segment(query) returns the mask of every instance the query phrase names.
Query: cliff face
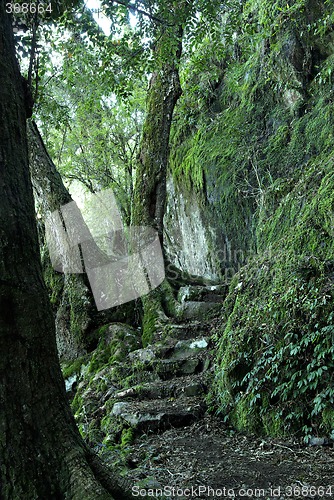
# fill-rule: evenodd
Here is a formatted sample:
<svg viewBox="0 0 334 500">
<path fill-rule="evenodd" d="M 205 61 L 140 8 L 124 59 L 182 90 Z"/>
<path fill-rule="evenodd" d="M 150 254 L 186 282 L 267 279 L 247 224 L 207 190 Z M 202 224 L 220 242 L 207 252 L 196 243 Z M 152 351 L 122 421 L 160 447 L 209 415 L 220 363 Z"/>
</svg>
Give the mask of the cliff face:
<svg viewBox="0 0 334 500">
<path fill-rule="evenodd" d="M 188 192 L 182 192 L 181 186 L 177 186 L 171 177 L 167 184 L 168 202 L 164 221 L 165 231 L 165 242 L 169 260 L 179 268 L 192 275 L 219 282 L 223 281 L 225 272 L 231 275 L 235 274 L 235 268 L 230 268 L 231 252 L 231 244 L 227 237 L 222 231 L 220 221 L 212 210 L 212 206 L 208 205 L 207 200 L 204 193 Z"/>
<path fill-rule="evenodd" d="M 203 41 L 201 77 L 196 71 L 197 59 L 184 79 L 184 85 L 194 93 L 185 92 L 178 109 L 173 138 L 170 164 L 174 182 L 170 181 L 170 199 L 166 219 L 171 253 L 179 265 L 194 273 L 222 279 L 230 279 L 232 267 L 237 272 L 231 282 L 219 336 L 216 381 L 212 396 L 217 408 L 236 428 L 281 435 L 299 431 L 305 438 L 317 433 L 330 434 L 334 427 L 333 351 L 334 319 L 333 300 L 334 260 L 333 255 L 334 153 L 334 83 L 332 74 L 334 67 L 334 14 L 330 2 L 300 0 L 289 6 L 286 2 L 249 0 L 230 8 L 224 18 L 225 27 L 230 26 L 231 37 L 225 36 L 221 49 L 213 53 L 211 40 Z M 180 244 L 173 231 L 182 235 Z"/>
</svg>

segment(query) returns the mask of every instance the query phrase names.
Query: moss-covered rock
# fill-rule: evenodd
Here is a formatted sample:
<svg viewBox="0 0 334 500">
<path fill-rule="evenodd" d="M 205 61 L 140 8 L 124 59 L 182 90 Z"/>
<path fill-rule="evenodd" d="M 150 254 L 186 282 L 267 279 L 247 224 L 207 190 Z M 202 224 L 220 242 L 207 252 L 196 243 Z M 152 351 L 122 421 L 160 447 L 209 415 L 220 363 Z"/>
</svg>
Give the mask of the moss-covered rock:
<svg viewBox="0 0 334 500">
<path fill-rule="evenodd" d="M 93 335 L 98 337 L 99 341 L 96 348 L 93 352 L 81 359 L 84 361 L 84 369 L 81 367 L 76 394 L 72 403 L 73 410 L 80 429 L 85 437 L 95 443 L 102 442 L 105 436 L 103 430 L 97 431 L 96 428 L 100 429 L 101 425 L 101 415 L 98 410 L 108 399 L 114 393 L 120 388 L 123 380 L 131 374 L 131 369 L 126 362 L 126 358 L 128 353 L 141 347 L 140 335 L 138 331 L 125 324 L 119 323 L 113 323 L 99 328 Z M 77 362 L 64 368 L 64 373 L 67 373 L 79 365 L 79 359 Z M 100 441 L 96 441 L 92 434 L 100 431 L 102 437 Z M 94 419 L 94 425 L 90 423 L 87 428 L 87 424 Z"/>
<path fill-rule="evenodd" d="M 333 290 L 334 263 L 333 258 L 334 146 L 333 133 L 334 119 L 332 102 L 333 86 L 333 54 L 330 43 L 324 51 L 324 41 L 331 37 L 328 23 L 332 15 L 325 3 L 299 1 L 292 7 L 275 2 L 260 3 L 255 1 L 247 2 L 245 10 L 259 21 L 258 41 L 251 55 L 247 50 L 244 37 L 237 38 L 243 55 L 230 63 L 224 78 L 222 109 L 213 126 L 224 127 L 224 153 L 218 157 L 226 188 L 241 196 L 247 192 L 256 200 L 252 216 L 251 248 L 256 249 L 252 257 L 248 252 L 248 262 L 232 280 L 225 304 L 224 322 L 217 338 L 219 347 L 214 394 L 218 409 L 237 429 L 267 433 L 274 436 L 296 433 L 307 439 L 320 433 L 330 434 L 333 428 L 332 411 L 334 400 L 333 378 L 334 328 Z M 232 223 L 237 220 L 231 211 L 238 200 L 223 198 Z M 260 36 L 266 29 L 269 37 L 265 40 Z M 216 137 L 223 135 L 217 127 Z M 229 94 L 231 102 L 224 101 Z"/>
<path fill-rule="evenodd" d="M 333 297 L 333 249 L 332 208 L 334 200 L 333 156 L 323 155 L 309 161 L 289 194 L 282 198 L 280 205 L 266 221 L 262 220 L 258 233 L 258 246 L 261 252 L 234 278 L 226 304 L 226 320 L 219 343 L 219 367 L 217 371 L 216 392 L 220 408 L 234 425 L 241 429 L 252 431 L 256 429 L 272 435 L 282 435 L 294 432 L 308 436 L 319 432 L 331 433 L 333 422 L 325 416 L 330 414 L 334 399 L 334 390 L 332 386 L 334 322 Z"/>
</svg>

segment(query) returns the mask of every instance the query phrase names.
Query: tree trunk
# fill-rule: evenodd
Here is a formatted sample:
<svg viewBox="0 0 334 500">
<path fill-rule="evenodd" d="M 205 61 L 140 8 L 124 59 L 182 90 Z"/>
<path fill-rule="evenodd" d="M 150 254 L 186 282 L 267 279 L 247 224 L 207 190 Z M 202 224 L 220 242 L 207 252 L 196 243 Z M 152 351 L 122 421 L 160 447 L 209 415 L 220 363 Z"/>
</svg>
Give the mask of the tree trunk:
<svg viewBox="0 0 334 500">
<path fill-rule="evenodd" d="M 136 180 L 135 184 L 132 214 L 132 225 L 153 227 L 158 231 L 161 243 L 163 239 L 163 220 L 166 198 L 166 184 L 168 157 L 170 130 L 174 108 L 182 92 L 178 70 L 175 64 L 164 63 L 160 69 L 152 74 L 148 93 L 146 118 L 144 123 L 139 156 L 136 168 Z M 181 54 L 181 48 L 179 48 L 176 55 L 178 61 Z M 171 54 L 171 60 L 175 60 L 175 54 Z"/>
<path fill-rule="evenodd" d="M 63 360 L 72 359 L 81 355 L 89 348 L 89 333 L 102 325 L 112 321 L 132 321 L 134 307 L 128 306 L 119 306 L 111 310 L 97 311 L 89 282 L 85 274 L 58 273 L 53 269 L 42 229 L 40 233 L 40 243 L 43 249 L 42 260 L 44 276 L 51 295 L 56 317 L 56 339 L 59 356 Z M 29 121 L 27 126 L 29 160 L 31 176 L 35 198 L 38 206 L 38 210 L 44 221 L 48 218 L 52 212 L 59 210 L 62 206 L 72 202 L 72 198 L 66 187 L 49 154 L 35 122 Z M 91 251 L 95 251 L 101 260 L 108 260 L 98 247 L 94 248 L 94 240 L 91 244 Z M 83 225 L 89 234 L 89 229 L 82 220 Z"/>
<path fill-rule="evenodd" d="M 151 226 L 158 232 L 161 244 L 163 249 L 163 219 L 165 211 L 166 195 L 166 185 L 170 132 L 172 119 L 175 106 L 182 93 L 177 66 L 181 56 L 181 43 L 182 31 L 180 27 L 179 32 L 179 44 L 175 51 L 175 45 L 171 44 L 174 48 L 169 55 L 169 62 L 164 57 L 159 69 L 152 74 L 148 93 L 146 118 L 144 123 L 139 155 L 136 169 L 132 213 L 132 226 Z M 171 313 L 176 305 L 168 282 L 165 280 L 159 288 L 154 290 L 148 295 L 142 298 L 144 311 L 142 344 L 146 345 L 152 342 L 154 333 L 159 328 L 161 321 L 167 320 L 165 312 Z M 159 41 L 158 52 L 161 44 L 168 44 L 168 31 Z"/>
<path fill-rule="evenodd" d="M 61 499 L 66 498 L 92 500 L 113 498 L 114 482 L 107 474 L 100 474 L 100 464 L 84 444 L 75 425 L 67 399 L 57 354 L 53 316 L 42 276 L 34 209 L 34 203 L 29 173 L 26 137 L 26 117 L 23 86 L 15 56 L 10 17 L 5 12 L 5 2 L 0 3 L 0 247 L 0 454 L 1 458 L 0 477 L 0 497 L 5 500 L 28 499 Z M 126 497 L 116 487 L 116 498 Z"/>
<path fill-rule="evenodd" d="M 58 352 L 61 359 L 70 359 L 82 355 L 85 351 L 86 345 L 85 338 L 92 327 L 92 318 L 94 314 L 94 300 L 90 288 L 83 274 L 60 274 L 53 270 L 48 251 L 46 241 L 40 241 L 44 248 L 43 255 L 43 266 L 47 284 L 52 289 L 54 307 L 56 311 L 56 337 Z M 60 209 L 64 205 L 73 201 L 71 196 L 64 184 L 61 177 L 49 155 L 35 122 L 29 121 L 27 127 L 29 162 L 31 177 L 38 209 L 44 221 L 53 212 Z"/>
</svg>

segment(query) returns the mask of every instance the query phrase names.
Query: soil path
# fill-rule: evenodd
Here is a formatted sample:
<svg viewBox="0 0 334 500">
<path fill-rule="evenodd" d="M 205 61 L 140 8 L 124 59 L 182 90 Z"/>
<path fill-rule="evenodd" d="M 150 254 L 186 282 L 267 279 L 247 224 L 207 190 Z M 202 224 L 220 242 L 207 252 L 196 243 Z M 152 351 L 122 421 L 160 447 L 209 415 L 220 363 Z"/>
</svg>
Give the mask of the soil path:
<svg viewBox="0 0 334 500">
<path fill-rule="evenodd" d="M 186 428 L 178 429 L 170 429 L 160 434 L 141 435 L 130 448 L 127 460 L 130 469 L 127 475 L 134 485 L 133 493 L 140 499 L 140 491 L 160 495 L 159 489 L 163 490 L 167 498 L 179 499 L 194 498 L 237 498 L 285 499 L 291 498 L 318 499 L 322 498 L 329 499 L 334 497 L 334 448 L 329 446 L 302 446 L 297 442 L 266 439 L 238 434 L 225 428 L 219 419 L 208 416 Z"/>
</svg>

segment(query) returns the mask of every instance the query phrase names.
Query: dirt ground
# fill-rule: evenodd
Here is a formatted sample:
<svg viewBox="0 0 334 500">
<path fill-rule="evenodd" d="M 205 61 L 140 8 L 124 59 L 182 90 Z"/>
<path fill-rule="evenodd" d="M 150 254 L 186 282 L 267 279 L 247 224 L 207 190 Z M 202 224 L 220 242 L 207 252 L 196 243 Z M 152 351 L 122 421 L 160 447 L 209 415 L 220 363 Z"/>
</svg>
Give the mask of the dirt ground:
<svg viewBox="0 0 334 500">
<path fill-rule="evenodd" d="M 127 475 L 133 485 L 133 496 L 139 498 L 146 494 L 150 497 L 162 497 L 162 493 L 168 498 L 178 499 L 195 498 L 233 498 L 237 499 L 244 498 L 280 499 L 295 498 L 313 499 L 334 497 L 334 446 L 305 446 L 297 442 L 255 437 L 239 434 L 227 429 L 219 419 L 209 416 L 188 427 L 181 429 L 170 429 L 161 434 L 144 435 L 138 438 L 130 448 L 127 458 L 127 466 L 131 469 Z"/>
</svg>

